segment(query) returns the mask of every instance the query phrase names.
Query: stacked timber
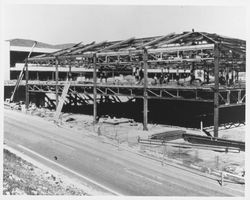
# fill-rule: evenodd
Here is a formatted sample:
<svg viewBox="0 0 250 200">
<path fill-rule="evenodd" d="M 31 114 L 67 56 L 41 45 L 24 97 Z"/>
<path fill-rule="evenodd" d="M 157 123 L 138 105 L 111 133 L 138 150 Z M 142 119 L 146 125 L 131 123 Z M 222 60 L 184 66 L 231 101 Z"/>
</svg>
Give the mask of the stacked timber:
<svg viewBox="0 0 250 200">
<path fill-rule="evenodd" d="M 150 137 L 150 139 L 162 140 L 167 141 L 179 139 L 183 137 L 183 133 L 184 134 L 187 132 L 183 130 L 173 130 L 171 131 L 166 131 L 152 134 Z"/>
</svg>

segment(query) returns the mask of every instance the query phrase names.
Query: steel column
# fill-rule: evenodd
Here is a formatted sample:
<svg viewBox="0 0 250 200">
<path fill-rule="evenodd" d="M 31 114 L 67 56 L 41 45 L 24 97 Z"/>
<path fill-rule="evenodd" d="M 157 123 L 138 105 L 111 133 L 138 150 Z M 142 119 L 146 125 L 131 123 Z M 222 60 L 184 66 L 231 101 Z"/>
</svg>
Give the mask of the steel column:
<svg viewBox="0 0 250 200">
<path fill-rule="evenodd" d="M 59 100 L 58 94 L 59 92 L 58 79 L 59 75 L 58 70 L 58 64 L 59 62 L 57 58 L 56 61 L 56 66 L 55 64 L 56 70 L 55 76 L 56 82 L 56 108 L 58 106 Z"/>
<path fill-rule="evenodd" d="M 92 67 L 94 67 L 93 76 L 93 97 L 94 101 L 93 110 L 93 124 L 96 124 L 97 122 L 97 71 L 96 67 L 97 69 L 97 63 L 96 65 L 97 59 L 96 54 L 94 54 L 93 57 L 93 62 L 94 66 Z"/>
<path fill-rule="evenodd" d="M 25 98 L 26 102 L 25 101 L 26 104 L 26 109 L 28 109 L 29 105 L 29 92 L 28 88 L 29 90 L 28 83 L 29 75 L 28 68 L 28 64 L 26 59 L 25 64 L 25 69 L 26 69 L 25 73 L 26 83 L 25 88 L 26 100 Z"/>
<path fill-rule="evenodd" d="M 143 56 L 144 73 L 144 85 L 143 102 L 143 130 L 148 130 L 147 124 L 148 122 L 148 98 L 147 94 L 148 82 L 148 71 L 147 73 L 148 66 L 148 62 L 147 64 L 148 58 L 148 53 L 146 49 L 144 49 Z"/>
<path fill-rule="evenodd" d="M 219 49 L 219 45 L 217 42 L 214 47 L 214 74 L 215 78 L 214 93 L 214 137 L 218 137 L 219 119 L 219 58 L 220 54 Z"/>
</svg>

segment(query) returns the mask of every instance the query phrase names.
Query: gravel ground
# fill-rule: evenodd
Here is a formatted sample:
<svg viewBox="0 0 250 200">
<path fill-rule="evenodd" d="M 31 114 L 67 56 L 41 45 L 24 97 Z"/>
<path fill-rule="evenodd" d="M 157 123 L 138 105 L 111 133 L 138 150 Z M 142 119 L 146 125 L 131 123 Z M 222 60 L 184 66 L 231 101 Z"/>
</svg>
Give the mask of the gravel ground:
<svg viewBox="0 0 250 200">
<path fill-rule="evenodd" d="M 78 188 L 73 185 L 66 182 L 60 178 L 53 175 L 48 172 L 41 169 L 13 154 L 7 150 L 4 150 L 3 175 L 3 195 L 79 195 L 77 196 L 87 195 L 83 190 Z"/>
</svg>

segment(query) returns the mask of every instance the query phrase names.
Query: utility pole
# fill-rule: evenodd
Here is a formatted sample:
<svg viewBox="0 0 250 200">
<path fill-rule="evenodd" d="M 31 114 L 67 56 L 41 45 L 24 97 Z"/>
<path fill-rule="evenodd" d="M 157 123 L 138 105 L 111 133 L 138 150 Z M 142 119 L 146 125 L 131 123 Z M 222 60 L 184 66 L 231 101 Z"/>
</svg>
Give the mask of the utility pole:
<svg viewBox="0 0 250 200">
<path fill-rule="evenodd" d="M 95 53 L 93 56 L 93 62 L 94 66 L 92 67 L 94 67 L 93 76 L 93 97 L 94 101 L 93 110 L 93 124 L 96 124 L 97 120 L 96 122 L 97 118 L 97 68 L 96 70 L 97 66 L 96 64 L 97 60 L 96 55 Z"/>
<path fill-rule="evenodd" d="M 29 104 L 29 92 L 28 88 L 29 90 L 28 82 L 29 76 L 28 67 L 28 63 L 26 58 L 25 62 L 25 66 L 24 66 L 26 71 L 25 72 L 26 83 L 25 87 L 26 101 L 26 110 L 28 110 Z"/>
<path fill-rule="evenodd" d="M 55 69 L 56 67 L 56 72 L 55 76 L 56 82 L 56 109 L 58 107 L 59 101 L 59 96 L 58 98 L 59 93 L 58 95 L 59 91 L 58 78 L 59 78 L 58 67 L 59 62 L 57 58 L 56 57 Z"/>
<path fill-rule="evenodd" d="M 218 137 L 219 119 L 219 61 L 220 53 L 219 44 L 217 43 L 215 43 L 214 50 L 214 74 L 215 78 L 214 93 L 214 137 Z"/>
<path fill-rule="evenodd" d="M 144 48 L 143 55 L 144 74 L 144 85 L 143 102 L 143 130 L 146 130 L 147 132 L 148 128 L 147 126 L 148 120 L 148 98 L 147 94 L 148 82 L 148 70 L 147 72 L 148 66 L 148 62 L 147 64 L 148 58 L 148 53 L 146 48 Z"/>
</svg>

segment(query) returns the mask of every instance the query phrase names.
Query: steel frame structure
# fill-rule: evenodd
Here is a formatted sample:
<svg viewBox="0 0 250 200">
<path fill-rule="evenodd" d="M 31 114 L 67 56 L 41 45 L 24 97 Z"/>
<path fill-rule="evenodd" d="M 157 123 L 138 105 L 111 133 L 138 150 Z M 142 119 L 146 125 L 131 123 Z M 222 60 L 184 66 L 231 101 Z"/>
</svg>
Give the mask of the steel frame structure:
<svg viewBox="0 0 250 200">
<path fill-rule="evenodd" d="M 148 86 L 146 90 L 148 99 L 157 99 L 176 100 L 185 101 L 206 102 L 210 103 L 214 101 L 213 96 L 214 91 L 213 88 L 205 87 L 189 87 L 157 86 Z M 97 94 L 101 96 L 128 96 L 134 98 L 143 98 L 143 85 L 123 85 L 97 84 Z M 230 88 L 232 89 L 224 88 L 219 88 L 219 108 L 234 106 L 245 105 L 245 90 L 241 88 Z M 28 86 L 30 92 L 56 93 L 56 83 L 41 82 L 43 81 L 37 82 L 32 81 Z M 76 82 L 71 82 L 71 86 L 69 90 L 69 94 L 79 94 L 81 93 L 91 98 L 90 96 L 93 92 L 93 84 L 80 84 Z M 58 93 L 61 94 L 63 90 L 64 84 L 58 84 Z"/>
<path fill-rule="evenodd" d="M 172 99 L 177 100 L 210 101 L 214 102 L 214 137 L 218 137 L 219 117 L 219 107 L 241 105 L 245 103 L 245 86 L 240 86 L 228 87 L 221 89 L 219 85 L 219 72 L 224 70 L 227 74 L 232 70 L 239 72 L 245 71 L 246 59 L 246 42 L 243 40 L 221 36 L 214 34 L 192 31 L 179 34 L 172 33 L 162 36 L 143 38 L 131 38 L 121 41 L 104 41 L 99 43 L 93 42 L 89 44 L 84 44 L 80 43 L 70 48 L 61 50 L 53 53 L 29 58 L 27 63 L 38 64 L 42 66 L 55 66 L 56 70 L 56 81 L 55 85 L 56 101 L 56 105 L 58 105 L 58 95 L 61 91 L 58 79 L 58 67 L 69 67 L 69 72 L 71 66 L 89 68 L 93 69 L 93 84 L 89 86 L 82 84 L 81 87 L 87 91 L 93 93 L 94 107 L 94 123 L 96 123 L 97 105 L 97 94 L 106 96 L 109 95 L 127 95 L 142 98 L 144 103 L 143 118 L 143 129 L 147 131 L 148 105 L 148 99 L 153 98 Z M 193 88 L 189 89 L 184 87 L 168 88 L 156 88 L 149 86 L 147 78 L 148 76 L 147 69 L 156 69 L 168 68 L 173 69 L 204 69 L 213 74 L 215 78 L 213 87 L 209 89 Z M 130 69 L 136 67 L 142 67 L 144 71 L 144 82 L 143 86 L 121 86 L 97 85 L 97 68 L 117 70 Z M 26 64 L 26 106 L 28 106 L 29 100 L 29 92 L 33 92 L 41 90 L 45 91 L 50 86 L 35 85 L 29 84 L 28 79 L 28 64 Z M 186 90 L 192 91 L 195 95 L 191 97 L 185 94 Z M 207 96 L 201 96 L 203 90 L 206 90 Z M 76 84 L 73 88 L 79 88 Z"/>
</svg>

